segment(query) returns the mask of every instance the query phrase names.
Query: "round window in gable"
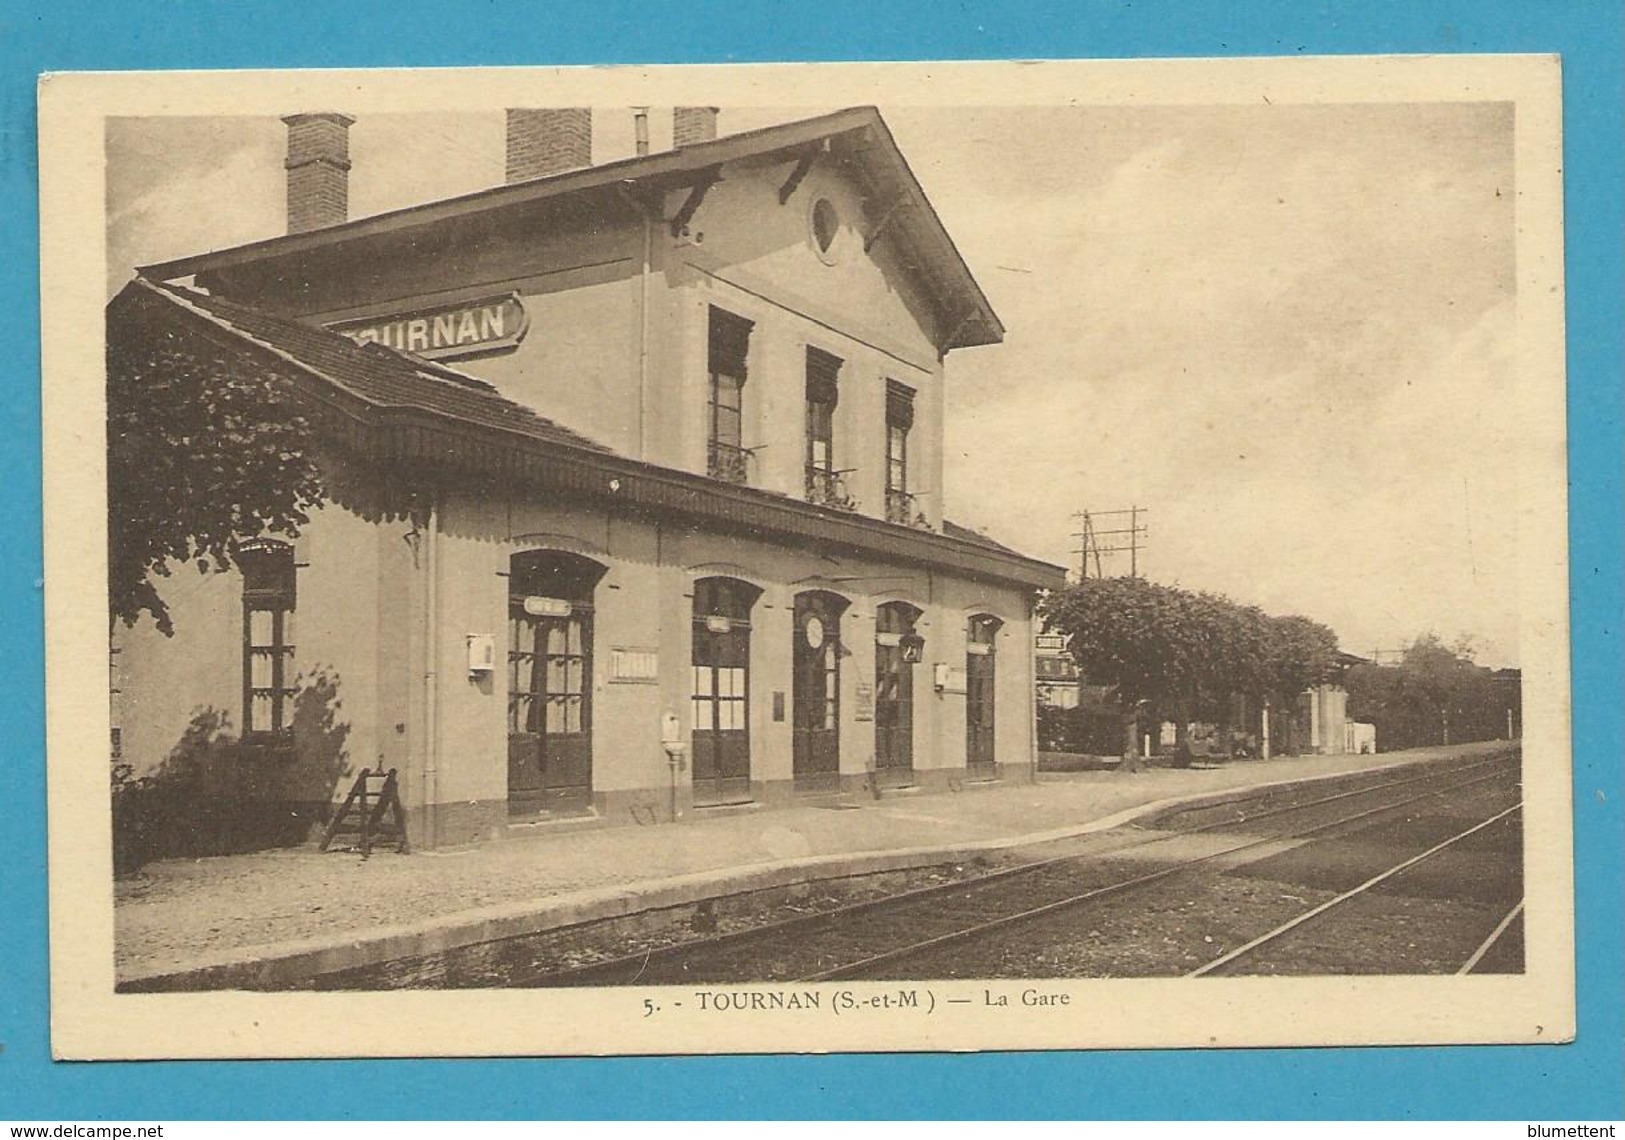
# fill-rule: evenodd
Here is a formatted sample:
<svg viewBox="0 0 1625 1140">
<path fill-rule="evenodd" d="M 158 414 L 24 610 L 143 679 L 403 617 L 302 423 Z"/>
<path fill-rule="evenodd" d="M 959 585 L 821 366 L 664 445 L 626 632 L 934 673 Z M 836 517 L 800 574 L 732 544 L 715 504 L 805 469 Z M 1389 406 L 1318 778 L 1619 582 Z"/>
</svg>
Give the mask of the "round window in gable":
<svg viewBox="0 0 1625 1140">
<path fill-rule="evenodd" d="M 837 236 L 840 218 L 834 205 L 828 198 L 819 198 L 813 205 L 811 215 L 811 229 L 815 247 L 821 259 L 827 262 L 833 262 L 832 250 Z"/>
</svg>

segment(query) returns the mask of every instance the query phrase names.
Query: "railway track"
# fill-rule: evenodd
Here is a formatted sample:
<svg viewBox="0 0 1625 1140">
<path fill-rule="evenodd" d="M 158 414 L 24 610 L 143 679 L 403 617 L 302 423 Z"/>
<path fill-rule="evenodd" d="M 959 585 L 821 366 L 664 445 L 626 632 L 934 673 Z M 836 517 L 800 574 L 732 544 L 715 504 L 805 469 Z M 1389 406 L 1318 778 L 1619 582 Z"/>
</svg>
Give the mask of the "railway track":
<svg viewBox="0 0 1625 1140">
<path fill-rule="evenodd" d="M 1479 972 L 1488 957 L 1507 942 L 1516 922 L 1521 922 L 1525 901 L 1521 897 L 1457 971 L 1458 976 Z"/>
<path fill-rule="evenodd" d="M 1420 853 L 1405 859 L 1331 899 L 1317 905 L 1249 941 L 1186 973 L 1185 977 L 1200 977 L 1228 973 L 1237 965 L 1290 934 L 1364 895 L 1380 885 L 1402 875 L 1460 842 L 1521 811 L 1521 801 L 1461 831 Z M 1520 901 L 1457 973 L 1468 973 L 1491 948 L 1522 909 Z"/>
<path fill-rule="evenodd" d="M 1392 812 L 1442 795 L 1493 782 L 1504 774 L 1496 772 L 1411 796 L 1396 803 L 1387 803 L 1283 835 L 1262 837 L 1121 879 L 903 945 L 802 976 L 796 981 L 809 982 L 864 979 L 879 974 L 896 977 L 912 962 L 937 956 L 943 950 L 1009 934 L 1014 929 L 1074 910 L 1094 902 L 1148 887 L 1243 853 L 1276 845 L 1286 838 L 1297 840 L 1318 838 L 1356 824 L 1367 823 Z M 1409 859 L 1333 901 L 1340 904 L 1358 896 L 1426 858 L 1508 815 L 1515 807 L 1480 823 L 1417 858 Z M 1218 961 L 1238 961 L 1333 907 L 1325 903 Z M 1211 967 L 1189 972 L 1191 977 L 1213 972 Z"/>
<path fill-rule="evenodd" d="M 490 984 L 537 987 L 789 980 L 808 982 L 855 978 L 1056 913 L 1162 881 L 1189 870 L 1269 847 L 1335 832 L 1446 794 L 1508 778 L 1516 769 L 1516 754 L 1373 782 L 1303 800 L 1303 786 L 1274 789 L 1161 813 L 1151 821 L 1163 825 L 1218 815 L 1177 830 L 1144 834 L 1100 850 L 1062 855 L 943 884 L 917 888 L 770 923 L 560 969 L 529 970 Z M 1192 857 L 1167 857 L 1165 864 L 1146 871 L 1142 860 L 1158 847 L 1202 836 L 1218 837 L 1241 828 L 1240 842 L 1217 846 Z M 1348 813 L 1349 801 L 1374 798 L 1382 802 Z"/>
</svg>

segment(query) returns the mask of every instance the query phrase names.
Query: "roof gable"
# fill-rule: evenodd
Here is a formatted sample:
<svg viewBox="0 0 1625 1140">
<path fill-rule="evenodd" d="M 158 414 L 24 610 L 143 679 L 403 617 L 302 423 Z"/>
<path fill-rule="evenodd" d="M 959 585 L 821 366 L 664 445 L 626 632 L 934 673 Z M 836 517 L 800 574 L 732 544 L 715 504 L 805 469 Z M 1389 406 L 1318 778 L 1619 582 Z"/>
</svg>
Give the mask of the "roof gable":
<svg viewBox="0 0 1625 1140">
<path fill-rule="evenodd" d="M 825 149 L 841 158 L 880 207 L 877 227 L 884 225 L 901 249 L 899 260 L 938 309 L 944 330 L 940 351 L 1002 341 L 1004 328 L 923 191 L 877 108 L 859 107 L 785 124 L 725 136 L 663 153 L 620 160 L 389 212 L 337 225 L 142 267 L 142 275 L 160 280 L 196 277 L 258 263 L 299 260 L 344 249 L 347 256 L 383 243 L 510 212 L 526 213 L 548 203 L 564 206 L 601 200 L 604 208 L 623 209 L 625 189 L 667 190 L 704 185 L 727 163 L 762 157 L 793 157 Z"/>
</svg>

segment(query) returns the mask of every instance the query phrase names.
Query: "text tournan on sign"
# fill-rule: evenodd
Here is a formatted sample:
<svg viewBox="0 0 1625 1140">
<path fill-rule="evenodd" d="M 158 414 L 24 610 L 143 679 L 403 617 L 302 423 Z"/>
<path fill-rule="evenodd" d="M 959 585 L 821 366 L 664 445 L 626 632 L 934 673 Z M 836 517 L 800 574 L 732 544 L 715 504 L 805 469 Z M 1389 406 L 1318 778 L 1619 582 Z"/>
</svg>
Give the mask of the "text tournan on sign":
<svg viewBox="0 0 1625 1140">
<path fill-rule="evenodd" d="M 330 328 L 362 344 L 374 343 L 433 359 L 445 359 L 486 353 L 517 345 L 528 329 L 527 315 L 517 296 L 509 295 L 409 313 L 335 323 Z"/>
</svg>

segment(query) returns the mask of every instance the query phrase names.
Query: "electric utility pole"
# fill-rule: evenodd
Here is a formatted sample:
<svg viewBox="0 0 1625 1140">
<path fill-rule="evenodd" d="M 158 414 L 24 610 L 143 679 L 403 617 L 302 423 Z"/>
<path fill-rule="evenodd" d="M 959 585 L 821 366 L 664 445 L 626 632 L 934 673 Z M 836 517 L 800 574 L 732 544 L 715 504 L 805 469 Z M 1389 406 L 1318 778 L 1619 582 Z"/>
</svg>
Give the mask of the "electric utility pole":
<svg viewBox="0 0 1625 1140">
<path fill-rule="evenodd" d="M 1140 520 L 1149 513 L 1149 508 L 1133 506 L 1129 508 L 1097 512 L 1083 511 L 1073 514 L 1081 523 L 1081 531 L 1073 532 L 1072 537 L 1080 539 L 1080 548 L 1073 552 L 1080 555 L 1080 575 L 1085 579 L 1089 577 L 1089 562 L 1093 559 L 1096 578 L 1104 577 L 1101 556 L 1128 552 L 1130 559 L 1130 578 L 1138 578 L 1138 554 L 1148 533 L 1148 526 Z M 1095 519 L 1120 518 L 1128 516 L 1129 526 L 1101 530 L 1095 524 Z"/>
</svg>

